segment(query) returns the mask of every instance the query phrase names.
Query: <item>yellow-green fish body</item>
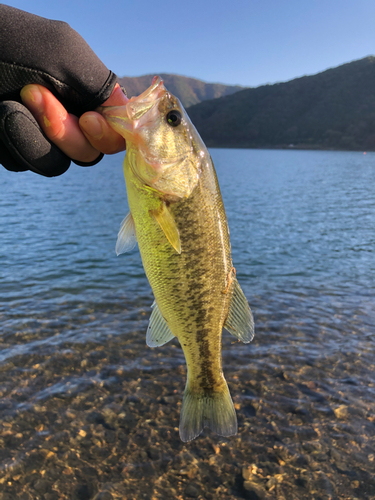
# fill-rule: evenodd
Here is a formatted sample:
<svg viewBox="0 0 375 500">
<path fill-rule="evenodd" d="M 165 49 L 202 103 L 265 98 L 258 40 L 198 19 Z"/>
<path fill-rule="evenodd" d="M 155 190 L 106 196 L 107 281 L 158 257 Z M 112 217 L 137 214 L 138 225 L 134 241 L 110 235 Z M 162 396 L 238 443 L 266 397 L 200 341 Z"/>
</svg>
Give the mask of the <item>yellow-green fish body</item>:
<svg viewBox="0 0 375 500">
<path fill-rule="evenodd" d="M 221 353 L 221 339 L 223 326 L 245 343 L 253 339 L 253 322 L 250 309 L 236 279 L 231 257 L 229 234 L 226 216 L 215 171 L 209 153 L 178 100 L 166 91 L 160 79 L 155 78 L 152 87 L 123 107 L 102 108 L 102 112 L 112 127 L 123 135 L 127 142 L 127 152 L 124 163 L 124 169 L 130 212 L 121 227 L 116 249 L 119 254 L 129 249 L 138 241 L 144 268 L 155 296 L 155 301 L 147 333 L 147 344 L 152 347 L 162 345 L 176 336 L 181 344 L 187 363 L 188 375 L 181 415 L 180 434 L 182 441 L 192 440 L 207 426 L 221 435 L 228 436 L 237 433 L 237 422 L 234 408 L 222 370 Z"/>
</svg>

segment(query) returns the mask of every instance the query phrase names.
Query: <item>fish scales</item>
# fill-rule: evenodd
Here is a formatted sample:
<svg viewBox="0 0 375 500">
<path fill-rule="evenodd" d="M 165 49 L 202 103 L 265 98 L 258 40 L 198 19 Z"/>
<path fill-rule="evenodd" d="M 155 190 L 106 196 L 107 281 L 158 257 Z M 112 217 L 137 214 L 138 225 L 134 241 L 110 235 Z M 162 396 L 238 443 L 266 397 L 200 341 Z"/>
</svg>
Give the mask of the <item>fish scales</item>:
<svg viewBox="0 0 375 500">
<path fill-rule="evenodd" d="M 215 385 L 221 384 L 221 334 L 223 325 L 228 313 L 231 293 L 224 294 L 227 276 L 232 266 L 228 233 L 220 227 L 227 227 L 224 211 L 218 209 L 222 206 L 217 184 L 208 178 L 214 174 L 208 162 L 204 165 L 200 181 L 190 197 L 171 206 L 171 212 L 180 231 L 182 254 L 176 254 L 170 246 L 163 255 L 163 260 L 159 259 L 158 264 L 163 270 L 155 276 L 145 267 L 146 273 L 155 292 L 156 301 L 162 314 L 181 343 L 188 366 L 190 387 L 201 392 L 213 389 Z"/>
<path fill-rule="evenodd" d="M 180 436 L 185 442 L 193 439 L 207 426 L 221 435 L 228 436 L 237 433 L 237 421 L 233 405 L 223 373 L 221 355 L 221 339 L 223 327 L 243 342 L 249 342 L 253 336 L 253 322 L 250 309 L 236 279 L 232 261 L 227 220 L 215 171 L 209 154 L 178 100 L 166 91 L 160 80 L 154 79 L 153 85 L 147 91 L 124 106 L 116 108 L 102 108 L 102 113 L 114 129 L 123 134 L 127 141 L 127 152 L 124 163 L 124 169 L 130 213 L 123 223 L 116 248 L 122 251 L 130 247 L 129 241 L 136 235 L 145 271 L 155 296 L 155 302 L 147 334 L 147 343 L 152 347 L 162 345 L 176 336 L 181 344 L 187 363 L 187 379 L 180 421 Z"/>
<path fill-rule="evenodd" d="M 218 184 L 209 158 L 202 168 L 202 174 L 195 189 L 190 197 L 170 205 L 171 212 L 180 231 L 181 245 L 182 250 L 180 256 L 166 240 L 158 223 L 153 219 L 145 216 L 146 207 L 151 203 L 142 203 L 140 196 L 141 183 L 130 179 L 127 180 L 130 209 L 136 223 L 147 224 L 141 232 L 138 241 L 145 270 L 160 310 L 173 332 L 179 340 L 184 351 L 191 381 L 198 391 L 201 386 L 207 390 L 212 389 L 215 384 L 221 384 L 221 334 L 224 321 L 228 313 L 231 293 L 224 294 L 228 274 L 232 266 L 227 222 Z M 125 168 L 125 178 L 131 169 Z M 145 191 L 144 196 L 149 197 L 149 192 Z"/>
</svg>

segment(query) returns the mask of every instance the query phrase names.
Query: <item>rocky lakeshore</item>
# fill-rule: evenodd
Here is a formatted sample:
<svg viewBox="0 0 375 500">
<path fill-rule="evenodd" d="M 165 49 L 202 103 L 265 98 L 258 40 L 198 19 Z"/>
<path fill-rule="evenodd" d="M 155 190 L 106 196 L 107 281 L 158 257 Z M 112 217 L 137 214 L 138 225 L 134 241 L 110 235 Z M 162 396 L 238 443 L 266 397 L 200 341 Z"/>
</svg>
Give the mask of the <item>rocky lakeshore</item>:
<svg viewBox="0 0 375 500">
<path fill-rule="evenodd" d="M 354 361 L 344 355 L 339 360 L 323 359 L 311 367 L 297 359 L 294 366 L 286 365 L 285 353 L 271 352 L 253 361 L 235 356 L 236 345 L 226 335 L 224 339 L 226 374 L 238 415 L 239 431 L 237 436 L 222 438 L 206 431 L 194 441 L 184 444 L 179 440 L 178 429 L 181 400 L 186 374 L 184 365 L 164 363 L 166 358 L 178 360 L 182 353 L 176 341 L 162 350 L 155 350 L 136 367 L 128 368 L 145 348 L 143 336 L 135 334 L 109 340 L 106 346 L 90 343 L 50 356 L 29 356 L 26 365 L 21 356 L 4 366 L 2 371 L 0 496 L 1 500 L 33 500 L 190 499 L 325 499 L 375 499 L 375 405 L 373 401 L 355 403 L 350 396 L 353 388 L 360 391 L 351 376 L 365 369 L 374 372 L 375 365 L 364 367 L 365 357 Z M 346 364 L 347 377 L 333 393 L 331 385 L 342 369 L 341 363 Z M 6 393 L 7 380 L 12 380 L 13 391 Z M 27 396 L 37 391 L 39 395 L 38 401 Z M 59 392 L 56 388 L 59 382 L 66 390 Z"/>
</svg>

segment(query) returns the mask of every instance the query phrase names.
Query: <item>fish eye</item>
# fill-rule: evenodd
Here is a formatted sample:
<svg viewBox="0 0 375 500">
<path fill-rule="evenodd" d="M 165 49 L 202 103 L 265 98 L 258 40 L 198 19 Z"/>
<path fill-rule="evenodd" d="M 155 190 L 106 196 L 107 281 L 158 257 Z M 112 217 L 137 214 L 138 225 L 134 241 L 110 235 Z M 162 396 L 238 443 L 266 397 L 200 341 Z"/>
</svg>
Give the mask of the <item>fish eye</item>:
<svg viewBox="0 0 375 500">
<path fill-rule="evenodd" d="M 173 127 L 176 127 L 181 123 L 182 117 L 181 113 L 177 110 L 172 110 L 166 115 L 166 119 L 168 124 Z"/>
</svg>

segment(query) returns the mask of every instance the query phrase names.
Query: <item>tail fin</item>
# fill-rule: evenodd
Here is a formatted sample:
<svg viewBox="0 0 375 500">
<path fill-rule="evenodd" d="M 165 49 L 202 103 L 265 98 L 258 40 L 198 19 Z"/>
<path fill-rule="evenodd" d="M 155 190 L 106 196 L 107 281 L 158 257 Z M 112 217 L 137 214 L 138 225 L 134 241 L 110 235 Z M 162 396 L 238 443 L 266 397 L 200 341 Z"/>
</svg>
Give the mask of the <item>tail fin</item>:
<svg viewBox="0 0 375 500">
<path fill-rule="evenodd" d="M 181 440 L 185 442 L 193 440 L 203 431 L 204 427 L 208 427 L 216 433 L 222 436 L 229 436 L 237 434 L 237 419 L 235 411 L 228 387 L 224 379 L 224 384 L 218 392 L 201 393 L 197 393 L 190 390 L 188 383 L 185 389 L 181 413 L 179 430 Z"/>
</svg>

